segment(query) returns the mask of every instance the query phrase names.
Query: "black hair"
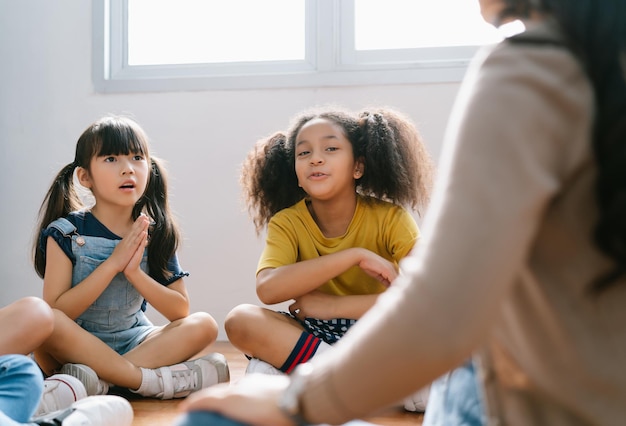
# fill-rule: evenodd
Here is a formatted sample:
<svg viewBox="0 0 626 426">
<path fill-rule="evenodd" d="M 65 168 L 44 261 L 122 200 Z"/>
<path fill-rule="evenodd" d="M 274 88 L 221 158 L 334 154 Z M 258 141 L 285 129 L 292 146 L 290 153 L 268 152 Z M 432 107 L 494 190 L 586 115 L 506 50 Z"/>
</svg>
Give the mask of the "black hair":
<svg viewBox="0 0 626 426">
<path fill-rule="evenodd" d="M 626 0 L 504 0 L 507 6 L 503 14 L 509 16 L 528 16 L 534 10 L 551 16 L 558 24 L 565 36 L 567 46 L 579 59 L 593 87 L 595 102 L 595 117 L 593 127 L 592 145 L 598 169 L 598 175 L 595 188 L 599 214 L 593 237 L 596 244 L 601 251 L 614 260 L 614 267 L 594 282 L 591 288 L 594 292 L 602 291 L 626 275 L 626 194 L 626 109 L 626 26 L 623 21 L 626 16 Z"/>
</svg>

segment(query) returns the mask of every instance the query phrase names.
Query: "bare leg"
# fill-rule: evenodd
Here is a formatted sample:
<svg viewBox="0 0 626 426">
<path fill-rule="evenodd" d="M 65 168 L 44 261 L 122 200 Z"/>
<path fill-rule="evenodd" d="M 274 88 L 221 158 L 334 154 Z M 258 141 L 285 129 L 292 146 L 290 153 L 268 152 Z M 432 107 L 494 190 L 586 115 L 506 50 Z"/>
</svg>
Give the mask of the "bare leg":
<svg viewBox="0 0 626 426">
<path fill-rule="evenodd" d="M 55 370 L 65 363 L 72 363 L 85 364 L 92 368 L 101 379 L 113 384 L 131 389 L 137 389 L 141 384 L 142 374 L 140 368 L 136 366 L 113 350 L 99 339 L 83 329 L 72 320 L 59 310 L 53 309 L 54 315 L 54 330 L 52 334 L 35 353 L 35 358 L 44 372 L 48 375 L 53 374 Z"/>
<path fill-rule="evenodd" d="M 48 304 L 41 299 L 34 297 L 25 297 L 14 302 L 7 306 L 0 309 L 0 355 L 11 354 L 27 354 L 33 351 L 38 347 L 53 333 L 54 319 L 52 311 Z"/>
<path fill-rule="evenodd" d="M 124 355 L 127 360 L 138 366 L 146 368 L 155 368 L 179 363 L 205 354 L 206 349 L 217 339 L 218 326 L 215 320 L 208 313 L 198 312 L 171 323 L 152 333 L 138 346 Z"/>
<path fill-rule="evenodd" d="M 298 322 L 277 312 L 249 304 L 244 304 L 236 307 L 229 312 L 225 321 L 225 329 L 232 344 L 244 353 L 264 361 L 279 369 L 283 365 L 297 343 L 303 329 Z"/>
</svg>

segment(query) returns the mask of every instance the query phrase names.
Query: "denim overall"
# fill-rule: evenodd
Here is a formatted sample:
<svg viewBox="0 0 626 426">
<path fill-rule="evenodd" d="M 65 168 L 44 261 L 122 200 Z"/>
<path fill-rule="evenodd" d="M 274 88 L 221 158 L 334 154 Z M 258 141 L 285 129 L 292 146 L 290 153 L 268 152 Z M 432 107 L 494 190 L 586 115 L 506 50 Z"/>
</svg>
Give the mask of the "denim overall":
<svg viewBox="0 0 626 426">
<path fill-rule="evenodd" d="M 114 278 L 93 304 L 75 320 L 82 328 L 104 341 L 107 345 L 120 354 L 128 352 L 144 340 L 150 332 L 159 328 L 153 325 L 142 310 L 144 299 L 141 295 L 127 279 L 121 271 Z M 111 255 L 114 249 L 121 240 L 113 240 L 101 237 L 83 236 L 78 234 L 74 225 L 66 219 L 60 218 L 51 223 L 48 228 L 52 227 L 58 230 L 65 238 L 71 238 L 72 244 L 72 251 L 76 260 L 72 273 L 72 288 L 80 283 Z M 147 272 L 147 249 L 140 265 L 143 271 Z"/>
</svg>

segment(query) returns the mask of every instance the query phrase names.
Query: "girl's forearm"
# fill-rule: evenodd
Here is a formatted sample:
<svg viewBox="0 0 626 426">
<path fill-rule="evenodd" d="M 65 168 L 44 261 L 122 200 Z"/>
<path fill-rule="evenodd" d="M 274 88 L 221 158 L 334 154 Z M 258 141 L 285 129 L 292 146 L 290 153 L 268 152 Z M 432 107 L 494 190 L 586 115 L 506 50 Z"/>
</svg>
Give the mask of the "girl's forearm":
<svg viewBox="0 0 626 426">
<path fill-rule="evenodd" d="M 140 269 L 137 273 L 127 277 L 128 279 L 136 289 L 145 299 L 149 304 L 170 321 L 172 321 L 189 316 L 189 300 L 182 284 L 182 278 L 166 287 L 159 283 Z"/>
<path fill-rule="evenodd" d="M 360 319 L 376 302 L 380 294 L 370 294 L 368 295 L 357 295 L 337 296 L 335 299 L 334 318 L 339 318 Z"/>
<path fill-rule="evenodd" d="M 266 304 L 273 304 L 296 298 L 310 292 L 359 263 L 363 249 L 359 248 L 353 248 L 317 258 L 298 262 L 290 265 L 286 265 L 276 268 L 270 268 L 260 271 L 257 276 L 257 293 L 261 301 Z"/>
<path fill-rule="evenodd" d="M 44 298 L 52 307 L 60 310 L 66 314 L 70 319 L 75 319 L 88 309 L 91 304 L 102 294 L 117 273 L 116 269 L 106 261 L 100 265 L 86 278 L 75 286 L 69 288 L 53 300 L 49 300 L 45 295 Z"/>
</svg>

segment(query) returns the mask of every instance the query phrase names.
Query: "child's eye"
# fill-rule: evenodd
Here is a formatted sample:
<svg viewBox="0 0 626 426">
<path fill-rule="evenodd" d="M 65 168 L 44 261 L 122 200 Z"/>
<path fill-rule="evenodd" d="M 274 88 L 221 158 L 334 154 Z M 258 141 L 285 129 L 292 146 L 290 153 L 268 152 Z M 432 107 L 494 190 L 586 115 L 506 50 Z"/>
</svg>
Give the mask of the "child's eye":
<svg viewBox="0 0 626 426">
<path fill-rule="evenodd" d="M 113 162 L 117 159 L 113 156 L 107 156 L 109 157 L 105 157 L 104 160 L 106 162 Z"/>
<path fill-rule="evenodd" d="M 330 152 L 335 151 L 339 149 L 336 147 L 329 147 L 325 149 L 328 151 L 332 151 Z"/>
<path fill-rule="evenodd" d="M 141 155 L 138 154 L 133 156 L 133 160 L 137 161 L 141 161 L 144 160 L 144 157 Z"/>
<path fill-rule="evenodd" d="M 297 155 L 298 156 L 304 156 L 310 153 L 308 152 L 310 151 L 300 151 L 302 152 L 298 152 Z"/>
</svg>

